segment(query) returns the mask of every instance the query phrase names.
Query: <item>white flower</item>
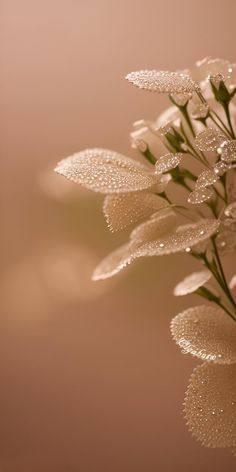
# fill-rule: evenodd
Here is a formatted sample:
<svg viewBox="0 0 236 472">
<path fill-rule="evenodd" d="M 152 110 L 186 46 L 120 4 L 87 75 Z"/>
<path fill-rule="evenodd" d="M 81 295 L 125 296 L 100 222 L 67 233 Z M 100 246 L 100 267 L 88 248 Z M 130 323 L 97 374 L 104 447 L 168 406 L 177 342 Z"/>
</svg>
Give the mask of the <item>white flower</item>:
<svg viewBox="0 0 236 472">
<path fill-rule="evenodd" d="M 196 272 L 189 275 L 176 285 L 173 292 L 175 296 L 181 296 L 195 292 L 195 291 L 206 283 L 211 277 L 212 276 L 210 271 L 208 270 L 201 270 L 203 271 Z"/>
<path fill-rule="evenodd" d="M 230 364 L 236 362 L 236 324 L 222 309 L 203 305 L 190 308 L 177 315 L 171 322 L 171 331 L 174 339 L 179 346 L 183 349 L 185 353 L 190 353 L 194 356 L 206 361 L 211 361 L 220 364 Z"/>
<path fill-rule="evenodd" d="M 150 150 L 155 157 L 166 152 L 166 149 L 161 141 L 160 137 L 154 123 L 144 120 L 138 120 L 133 125 L 134 130 L 130 134 L 131 146 L 136 149 L 137 149 L 141 152 L 145 152 L 148 146 Z"/>
</svg>

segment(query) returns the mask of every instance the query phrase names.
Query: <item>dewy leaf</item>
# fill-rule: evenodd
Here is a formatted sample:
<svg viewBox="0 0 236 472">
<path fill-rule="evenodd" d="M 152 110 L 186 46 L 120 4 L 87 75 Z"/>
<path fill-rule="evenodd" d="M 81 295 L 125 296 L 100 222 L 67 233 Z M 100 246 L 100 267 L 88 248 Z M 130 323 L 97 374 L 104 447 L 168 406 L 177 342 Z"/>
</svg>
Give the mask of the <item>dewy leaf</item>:
<svg viewBox="0 0 236 472">
<path fill-rule="evenodd" d="M 133 259 L 132 255 L 133 251 L 133 247 L 131 243 L 127 243 L 117 249 L 111 253 L 106 257 L 102 261 L 96 268 L 93 273 L 92 278 L 93 281 L 102 280 L 111 277 L 119 272 L 124 268 L 131 263 Z"/>
<path fill-rule="evenodd" d="M 117 249 L 106 257 L 97 267 L 94 272 L 92 278 L 94 281 L 111 277 L 119 272 L 132 262 L 139 256 L 138 251 L 139 246 L 145 242 L 147 242 L 158 236 L 165 234 L 175 226 L 176 222 L 176 215 L 171 211 L 167 210 L 167 212 L 163 211 L 165 213 L 160 212 L 152 218 L 135 228 L 130 236 L 130 242 Z"/>
<path fill-rule="evenodd" d="M 179 72 L 160 71 L 154 70 L 140 70 L 142 71 L 133 72 L 129 73 L 126 77 L 127 80 L 139 88 L 147 90 L 162 93 L 175 94 L 184 93 L 182 94 L 190 93 L 198 89 L 198 85 L 192 79 L 189 75 Z"/>
<path fill-rule="evenodd" d="M 116 193 L 129 192 L 146 189 L 158 182 L 158 177 L 151 173 L 148 167 L 143 165 L 135 160 L 112 151 L 104 149 L 98 149 L 88 149 L 75 154 L 59 162 L 55 170 L 56 172 L 77 183 L 93 191 L 110 194 L 111 193 Z"/>
<path fill-rule="evenodd" d="M 175 228 L 177 219 L 174 212 L 167 208 L 167 209 L 152 216 L 152 218 L 136 227 L 132 232 L 130 236 L 130 239 L 140 244 L 150 241 L 154 240 L 159 237 L 167 234 Z"/>
<path fill-rule="evenodd" d="M 181 348 L 184 353 L 189 353 L 205 361 L 211 361 L 220 364 L 229 364 L 236 363 L 236 324 L 222 309 L 203 305 L 190 308 L 177 315 L 171 322 L 171 331 L 174 339 Z"/>
<path fill-rule="evenodd" d="M 155 165 L 156 172 L 157 174 L 161 174 L 170 170 L 178 166 L 182 159 L 184 155 L 181 153 L 172 154 L 174 153 L 169 153 L 163 156 L 158 159 Z"/>
<path fill-rule="evenodd" d="M 138 257 L 149 256 L 157 256 L 170 254 L 185 250 L 211 237 L 217 230 L 220 224 L 219 220 L 209 219 L 201 220 L 197 224 L 184 225 L 180 226 L 173 232 L 169 235 L 144 244 L 139 247 L 137 251 Z"/>
<path fill-rule="evenodd" d="M 170 205 L 164 199 L 156 195 L 146 191 L 141 191 L 139 192 L 126 193 L 117 195 L 107 195 L 104 201 L 103 210 L 109 228 L 113 231 L 119 231 L 143 219 L 147 218 L 159 210 L 165 208 Z"/>
<path fill-rule="evenodd" d="M 224 146 L 222 150 L 221 157 L 222 161 L 227 162 L 225 163 L 230 163 L 236 160 L 236 140 L 232 140 Z"/>
<path fill-rule="evenodd" d="M 198 288 L 202 286 L 211 278 L 211 274 L 209 270 L 201 270 L 203 271 L 196 272 L 189 275 L 176 285 L 173 292 L 175 296 L 181 296 L 195 292 Z"/>
<path fill-rule="evenodd" d="M 203 171 L 199 174 L 199 175 L 196 182 L 196 188 L 205 188 L 206 186 L 213 185 L 219 179 L 219 175 L 217 175 L 217 173 L 210 169 L 208 169 Z"/>
<path fill-rule="evenodd" d="M 224 142 L 227 142 L 227 138 L 225 136 L 222 132 L 212 128 L 208 128 L 208 129 L 198 134 L 195 141 L 196 146 L 202 151 L 214 151 L 218 149 Z"/>
<path fill-rule="evenodd" d="M 190 379 L 190 383 L 187 389 L 184 408 L 185 416 L 189 430 L 192 432 L 193 436 L 205 446 L 210 447 L 236 447 L 236 364 L 232 365 L 218 365 L 211 363 L 206 363 L 195 368 Z"/>
<path fill-rule="evenodd" d="M 188 199 L 188 203 L 193 204 L 199 204 L 204 202 L 208 200 L 213 196 L 213 192 L 211 189 L 205 188 L 197 188 L 197 186 L 196 185 L 196 189 L 189 194 Z"/>
</svg>

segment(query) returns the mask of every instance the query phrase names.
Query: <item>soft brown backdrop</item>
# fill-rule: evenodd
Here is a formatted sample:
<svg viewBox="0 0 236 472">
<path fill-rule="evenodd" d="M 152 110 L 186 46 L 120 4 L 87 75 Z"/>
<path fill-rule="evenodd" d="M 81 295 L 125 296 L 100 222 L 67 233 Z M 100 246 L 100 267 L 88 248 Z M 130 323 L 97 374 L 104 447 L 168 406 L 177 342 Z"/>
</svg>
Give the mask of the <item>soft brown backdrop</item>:
<svg viewBox="0 0 236 472">
<path fill-rule="evenodd" d="M 1 191 L 3 204 L 1 238 L 2 255 L 0 343 L 1 357 L 1 371 L 0 472 L 154 472 L 211 470 L 215 472 L 235 470 L 235 462 L 228 452 L 200 448 L 187 432 L 182 418 L 181 405 L 190 373 L 196 362 L 180 354 L 170 338 L 169 323 L 172 315 L 192 303 L 199 303 L 198 298 L 175 300 L 171 295 L 172 285 L 191 270 L 188 256 L 179 256 L 142 261 L 110 283 L 92 284 L 89 279 L 92 268 L 123 237 L 111 236 L 106 229 L 100 209 L 101 198 L 85 192 L 76 192 L 73 186 L 53 178 L 52 170 L 58 160 L 77 150 L 87 147 L 102 146 L 130 153 L 128 135 L 133 121 L 142 117 L 153 118 L 165 107 L 166 99 L 133 89 L 123 78 L 127 72 L 142 68 L 183 68 L 208 54 L 235 60 L 234 40 L 236 5 L 234 0 L 219 1 L 101 0 L 1 0 L 1 130 L 2 138 Z"/>
</svg>

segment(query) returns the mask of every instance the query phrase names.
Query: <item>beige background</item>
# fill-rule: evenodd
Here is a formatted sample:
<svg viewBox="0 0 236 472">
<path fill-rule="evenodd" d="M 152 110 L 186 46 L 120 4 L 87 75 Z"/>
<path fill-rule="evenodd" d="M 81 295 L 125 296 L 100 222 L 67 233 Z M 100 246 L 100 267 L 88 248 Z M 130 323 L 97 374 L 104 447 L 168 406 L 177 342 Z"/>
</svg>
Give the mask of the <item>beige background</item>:
<svg viewBox="0 0 236 472">
<path fill-rule="evenodd" d="M 1 371 L 0 472 L 153 472 L 210 470 L 217 472 L 235 470 L 235 462 L 228 452 L 200 448 L 187 432 L 182 418 L 181 405 L 189 376 L 196 362 L 180 354 L 170 337 L 169 324 L 171 317 L 181 309 L 201 301 L 194 297 L 178 301 L 171 296 L 172 286 L 192 269 L 193 263 L 186 255 L 140 262 L 109 283 L 91 284 L 89 277 L 94 265 L 124 238 L 108 234 L 100 209 L 102 198 L 55 179 L 51 171 L 59 159 L 85 147 L 102 146 L 130 153 L 128 136 L 132 122 L 140 118 L 153 118 L 167 105 L 166 98 L 138 91 L 123 80 L 127 72 L 144 68 L 176 69 L 186 67 L 206 55 L 225 57 L 235 61 L 235 27 L 236 5 L 234 0 L 195 1 L 85 0 L 1 0 L 1 116 L 2 154 L 1 189 L 3 205 L 1 239 L 2 255 L 0 345 L 1 355 Z M 234 262 L 226 262 L 230 273 Z"/>
</svg>

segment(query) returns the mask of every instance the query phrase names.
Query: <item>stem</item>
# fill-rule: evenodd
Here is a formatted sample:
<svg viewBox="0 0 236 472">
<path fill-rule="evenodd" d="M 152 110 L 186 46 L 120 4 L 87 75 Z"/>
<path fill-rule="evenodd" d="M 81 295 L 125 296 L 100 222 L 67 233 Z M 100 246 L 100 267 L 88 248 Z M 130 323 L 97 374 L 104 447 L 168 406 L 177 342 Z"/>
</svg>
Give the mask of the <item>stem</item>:
<svg viewBox="0 0 236 472">
<path fill-rule="evenodd" d="M 234 139 L 235 139 L 235 135 L 231 120 L 229 109 L 229 103 L 224 103 L 223 106 L 227 119 L 230 129 L 231 133 L 231 137 Z"/>
<path fill-rule="evenodd" d="M 217 126 L 226 136 L 227 138 L 231 138 L 231 136 L 230 132 L 226 126 L 223 121 L 218 115 L 217 113 L 212 110 L 210 111 L 209 117 Z M 222 126 L 219 125 L 215 119 L 213 115 L 219 120 Z"/>
<path fill-rule="evenodd" d="M 216 258 L 219 268 L 219 269 L 223 282 L 225 288 L 225 292 L 234 308 L 235 310 L 236 308 L 236 304 L 233 298 L 230 290 L 228 286 L 221 261 L 218 250 L 215 240 L 215 237 L 212 237 L 212 241 Z"/>
</svg>

